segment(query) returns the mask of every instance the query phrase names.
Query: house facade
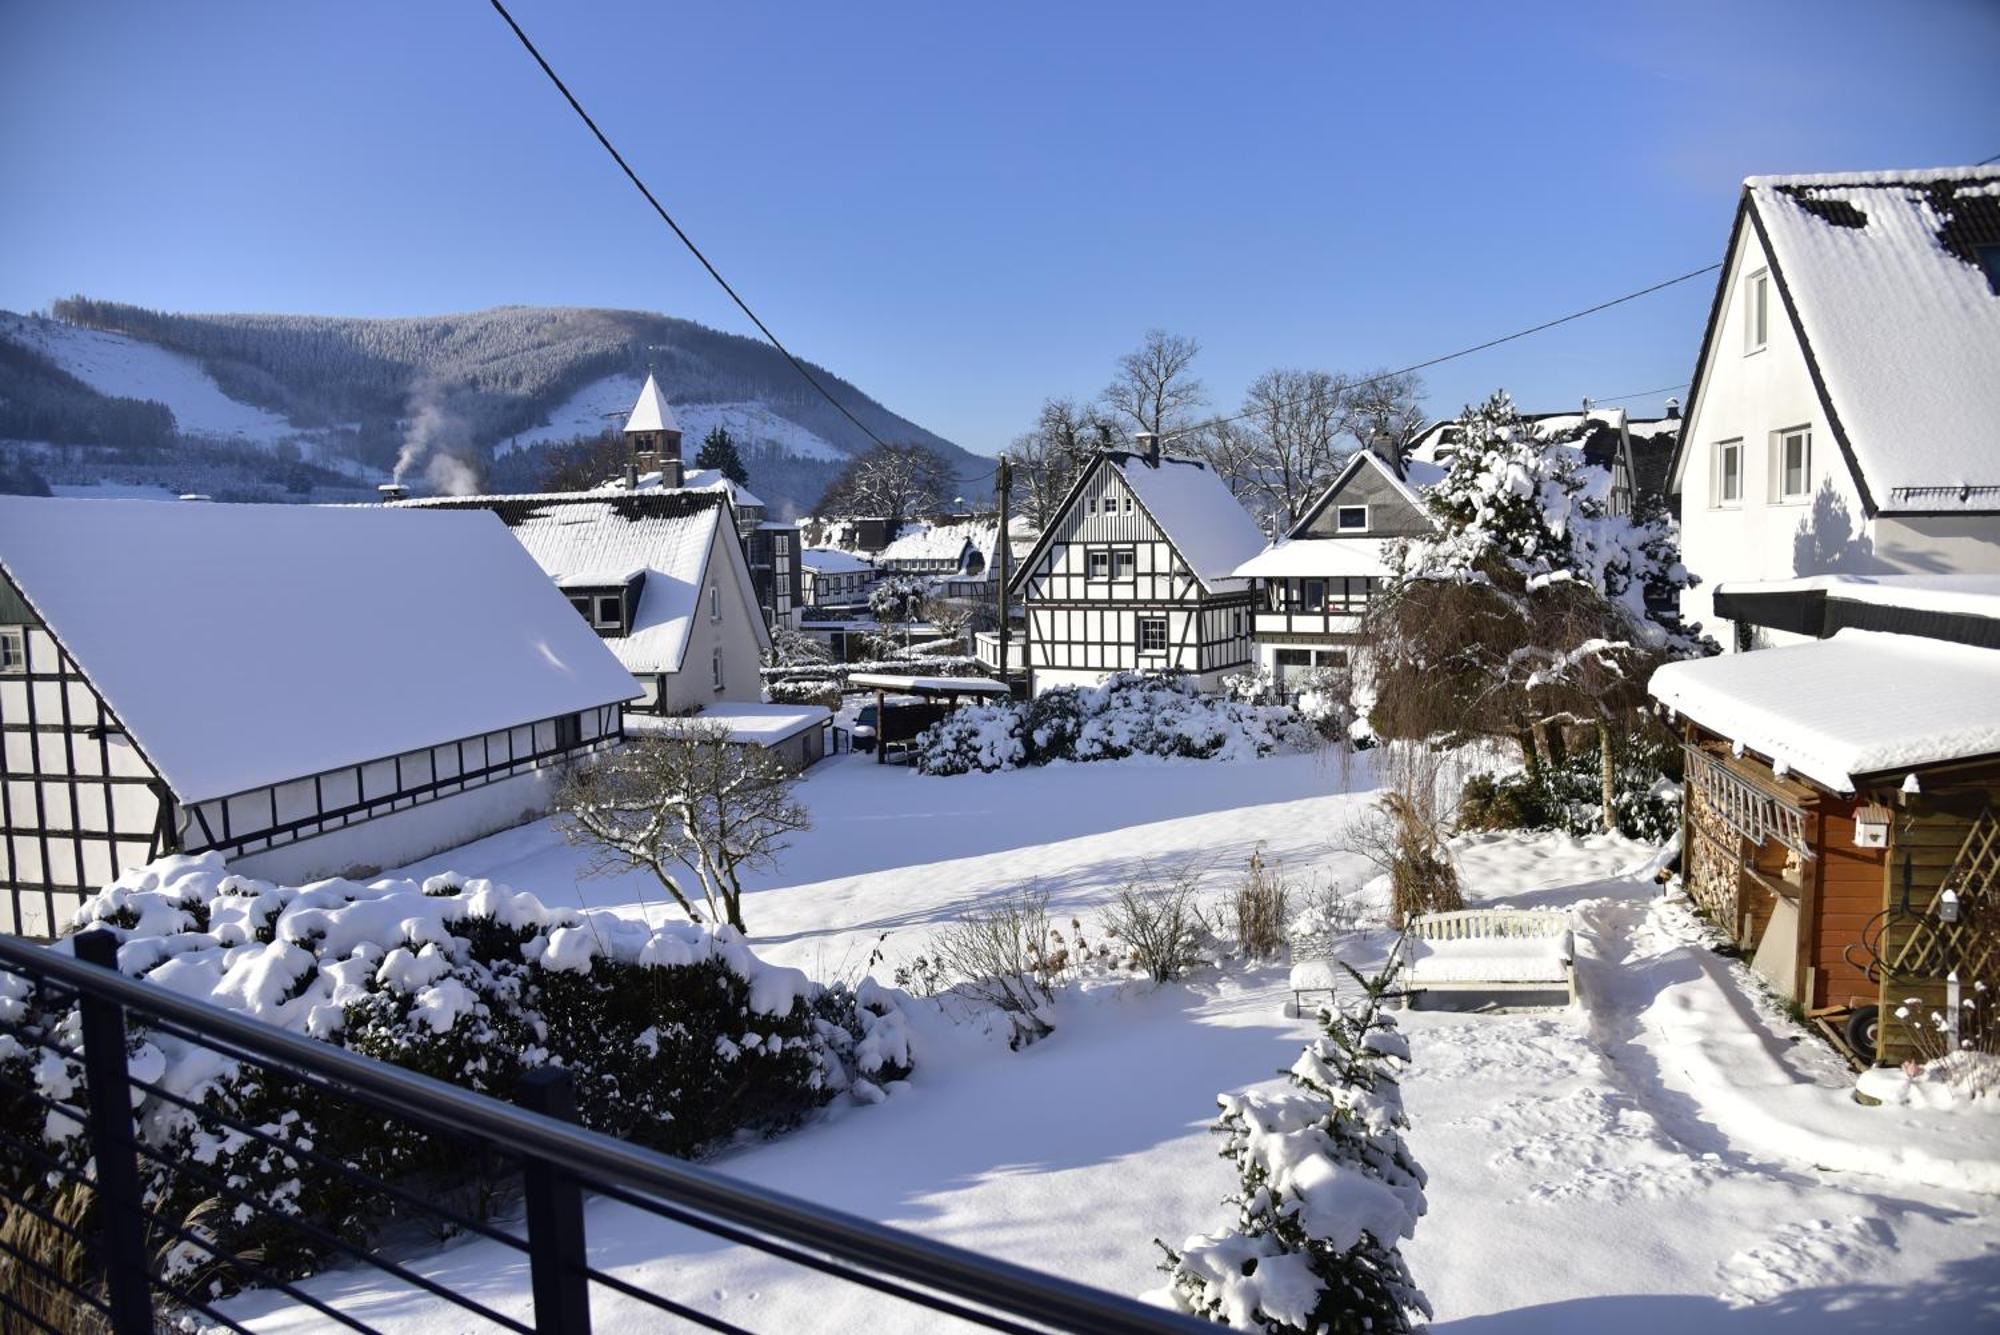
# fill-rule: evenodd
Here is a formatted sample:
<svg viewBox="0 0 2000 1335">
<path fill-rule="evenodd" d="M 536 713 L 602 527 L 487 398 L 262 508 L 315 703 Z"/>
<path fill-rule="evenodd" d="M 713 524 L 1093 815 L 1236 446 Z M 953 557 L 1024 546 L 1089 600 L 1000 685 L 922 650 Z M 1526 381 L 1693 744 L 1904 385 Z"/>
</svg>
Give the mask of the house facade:
<svg viewBox="0 0 2000 1335">
<path fill-rule="evenodd" d="M 1730 621 L 1715 608 L 1715 589 L 1725 584 L 1833 575 L 2000 573 L 2000 166 L 1905 173 L 1751 178 L 1744 184 L 1669 479 L 1678 507 L 1683 561 L 1702 583 L 1682 593 L 1682 618 L 1702 625 L 1727 651 L 1794 641 L 1792 632 Z"/>
<path fill-rule="evenodd" d="M 1204 689 L 1217 689 L 1223 677 L 1246 668 L 1253 656 L 1251 582 L 1235 570 L 1265 545 L 1263 536 L 1223 482 L 1199 462 L 1161 455 L 1156 438 L 1142 438 L 1138 451 L 1104 451 L 1084 469 L 1052 521 L 1013 573 L 1011 587 L 1024 609 L 1024 653 L 1031 691 L 1059 685 L 1094 685 L 1118 670 L 1172 670 L 1190 673 Z"/>
<path fill-rule="evenodd" d="M 439 498 L 396 503 L 399 509 L 493 512 L 631 674 L 639 695 L 629 707 L 637 713 L 680 714 L 722 701 L 755 701 L 761 698 L 760 666 L 771 642 L 726 495 L 716 490 L 640 490 L 493 497 Z"/>
<path fill-rule="evenodd" d="M 1235 574 L 1253 584 L 1256 659 L 1284 695 L 1298 690 L 1302 676 L 1317 668 L 1345 668 L 1351 648 L 1360 641 L 1360 622 L 1389 573 L 1384 548 L 1395 540 L 1429 534 L 1433 527 L 1425 505 L 1399 465 L 1371 450 L 1357 451 L 1281 539 L 1236 568 Z M 1427 475 L 1438 470 L 1434 464 L 1413 465 Z"/>
<path fill-rule="evenodd" d="M 803 575 L 801 586 L 803 606 L 822 612 L 829 608 L 848 608 L 864 605 L 877 577 L 874 565 L 866 557 L 838 548 L 816 547 L 804 550 L 800 558 Z"/>
<path fill-rule="evenodd" d="M 0 510 L 0 929 L 41 937 L 58 933 L 85 894 L 164 853 L 218 851 L 247 874 L 294 882 L 405 863 L 546 812 L 560 764 L 616 742 L 634 683 L 490 514 L 420 514 L 385 508 L 0 498 Z"/>
</svg>

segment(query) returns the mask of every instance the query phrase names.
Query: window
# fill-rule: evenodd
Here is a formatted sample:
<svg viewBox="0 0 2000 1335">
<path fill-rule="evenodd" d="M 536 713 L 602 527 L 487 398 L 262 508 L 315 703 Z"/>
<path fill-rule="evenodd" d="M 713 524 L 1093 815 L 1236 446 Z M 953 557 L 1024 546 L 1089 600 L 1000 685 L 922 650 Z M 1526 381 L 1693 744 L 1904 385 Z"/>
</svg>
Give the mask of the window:
<svg viewBox="0 0 2000 1335">
<path fill-rule="evenodd" d="M 1364 505 L 1346 506 L 1338 506 L 1336 512 L 1336 530 L 1341 532 L 1358 531 L 1366 531 L 1369 522 L 1368 507 Z"/>
<path fill-rule="evenodd" d="M 1097 512 L 1098 502 L 1095 497 L 1086 499 L 1086 513 L 1094 516 Z"/>
<path fill-rule="evenodd" d="M 1131 548 L 1114 550 L 1112 554 L 1113 564 L 1113 578 L 1122 581 L 1129 581 L 1135 578 L 1136 568 L 1136 554 Z"/>
<path fill-rule="evenodd" d="M 1087 579 L 1094 581 L 1109 580 L 1111 571 L 1111 555 L 1108 550 L 1099 548 L 1087 549 L 1086 556 Z"/>
<path fill-rule="evenodd" d="M 1132 497 L 1126 496 L 1123 502 L 1123 512 L 1130 515 L 1134 510 L 1134 501 Z M 1991 248 L 1999 252 L 2000 248 Z"/>
<path fill-rule="evenodd" d="M 619 596 L 606 595 L 596 598 L 597 613 L 596 624 L 601 627 L 616 628 L 622 624 L 622 600 Z"/>
<path fill-rule="evenodd" d="M 558 750 L 568 750 L 580 747 L 582 740 L 581 715 L 576 712 L 555 718 L 555 745 Z"/>
<path fill-rule="evenodd" d="M 1232 611 L 1232 638 L 1242 638 L 1244 631 L 1244 614 L 1240 611 Z"/>
<path fill-rule="evenodd" d="M 25 674 L 27 667 L 24 629 L 18 627 L 0 627 L 0 673 L 11 674 Z"/>
<path fill-rule="evenodd" d="M 1303 584 L 1303 610 L 1309 612 L 1322 612 L 1325 606 L 1325 581 L 1321 579 L 1306 579 Z"/>
<path fill-rule="evenodd" d="M 1716 447 L 1714 478 L 1715 503 L 1720 506 L 1738 505 L 1742 499 L 1742 440 L 1720 442 Z"/>
<path fill-rule="evenodd" d="M 715 690 L 723 690 L 724 682 L 723 654 L 719 647 L 712 651 L 711 665 L 712 669 L 712 685 Z"/>
<path fill-rule="evenodd" d="M 1746 353 L 1758 351 L 1766 346 L 1768 338 L 1769 293 L 1769 275 L 1767 270 L 1761 270 L 1746 278 L 1744 289 L 1744 328 Z"/>
<path fill-rule="evenodd" d="M 1141 653 L 1165 653 L 1168 643 L 1167 620 L 1163 617 L 1142 617 L 1137 622 L 1138 638 L 1138 648 Z"/>
<path fill-rule="evenodd" d="M 1804 500 L 1809 497 L 1811 490 L 1811 433 L 1807 427 L 1778 432 L 1775 461 L 1777 476 L 1777 496 L 1786 501 Z"/>
<path fill-rule="evenodd" d="M 719 592 L 719 586 L 711 585 L 708 591 L 709 619 L 713 622 L 719 622 L 722 616 Z"/>
</svg>

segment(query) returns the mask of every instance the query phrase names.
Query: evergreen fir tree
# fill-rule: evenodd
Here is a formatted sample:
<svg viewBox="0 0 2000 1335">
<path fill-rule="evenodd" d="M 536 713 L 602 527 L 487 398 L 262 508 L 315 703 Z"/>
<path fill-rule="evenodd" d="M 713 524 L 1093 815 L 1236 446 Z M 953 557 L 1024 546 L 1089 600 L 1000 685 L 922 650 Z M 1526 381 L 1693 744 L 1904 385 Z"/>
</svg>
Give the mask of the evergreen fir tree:
<svg viewBox="0 0 2000 1335">
<path fill-rule="evenodd" d="M 1289 1071 L 1292 1089 L 1222 1096 L 1217 1131 L 1226 1137 L 1223 1155 L 1235 1163 L 1241 1180 L 1235 1225 L 1228 1232 L 1192 1237 L 1179 1251 L 1166 1247 L 1171 1299 L 1184 1310 L 1238 1328 L 1281 1333 L 1355 1335 L 1411 1331 L 1416 1318 L 1431 1316 L 1429 1304 L 1410 1276 L 1399 1249 L 1425 1210 L 1425 1175 L 1400 1135 L 1407 1124 L 1395 1071 L 1409 1059 L 1407 1045 L 1382 1007 L 1394 968 L 1360 982 L 1364 993 L 1358 1001 L 1321 1010 L 1321 1032 Z"/>
<path fill-rule="evenodd" d="M 748 486 L 748 473 L 733 439 L 726 429 L 718 424 L 707 433 L 695 461 L 696 468 L 719 470 L 724 477 L 740 485 Z"/>
</svg>

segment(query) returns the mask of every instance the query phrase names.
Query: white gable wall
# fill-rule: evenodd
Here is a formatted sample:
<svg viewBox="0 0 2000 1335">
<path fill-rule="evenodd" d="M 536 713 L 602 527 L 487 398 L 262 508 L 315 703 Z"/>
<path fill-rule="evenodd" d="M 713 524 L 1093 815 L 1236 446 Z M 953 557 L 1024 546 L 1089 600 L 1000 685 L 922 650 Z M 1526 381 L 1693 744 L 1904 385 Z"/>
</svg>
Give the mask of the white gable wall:
<svg viewBox="0 0 2000 1335">
<path fill-rule="evenodd" d="M 1768 264 L 1755 232 L 1746 220 L 1728 274 L 1724 308 L 1703 371 L 1699 397 L 1684 429 L 1680 487 L 1682 561 L 1702 582 L 1681 595 L 1683 618 L 1699 622 L 1726 649 L 1733 648 L 1731 628 L 1713 615 L 1712 591 L 1724 581 L 1783 579 L 1836 567 L 1828 563 L 1851 558 L 1865 523 L 1859 493 L 1821 407 L 1801 346 L 1773 281 L 1769 294 L 1768 342 L 1761 351 L 1745 352 L 1745 279 Z M 1812 500 L 1780 502 L 1772 461 L 1777 432 L 1803 425 L 1812 429 Z M 1733 507 L 1717 504 L 1715 470 L 1718 445 L 1739 438 L 1743 444 L 1743 495 Z"/>
<path fill-rule="evenodd" d="M 739 576 L 736 569 L 744 563 L 740 542 L 728 524 L 717 524 L 714 533 L 680 671 L 667 675 L 662 709 L 669 713 L 683 712 L 722 701 L 761 701 L 761 651 L 757 631 L 763 612 L 747 594 L 747 574 Z M 723 657 L 724 685 L 720 691 L 712 687 L 712 658 L 719 648 Z M 710 618 L 710 590 L 720 588 L 720 620 Z"/>
</svg>

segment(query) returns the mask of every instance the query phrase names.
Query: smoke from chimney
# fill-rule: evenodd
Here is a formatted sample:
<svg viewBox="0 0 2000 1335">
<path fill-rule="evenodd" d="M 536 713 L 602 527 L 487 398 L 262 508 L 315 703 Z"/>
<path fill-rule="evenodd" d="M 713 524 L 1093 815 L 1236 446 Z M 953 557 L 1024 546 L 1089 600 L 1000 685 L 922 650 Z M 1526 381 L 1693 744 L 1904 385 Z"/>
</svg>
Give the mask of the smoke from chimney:
<svg viewBox="0 0 2000 1335">
<path fill-rule="evenodd" d="M 470 433 L 462 419 L 448 409 L 442 387 L 430 380 L 419 382 L 412 391 L 408 406 L 409 417 L 392 476 L 392 484 L 401 484 L 418 462 L 424 463 L 424 475 L 439 493 L 455 496 L 477 494 L 481 488 L 477 472 L 466 460 L 471 451 Z"/>
</svg>

